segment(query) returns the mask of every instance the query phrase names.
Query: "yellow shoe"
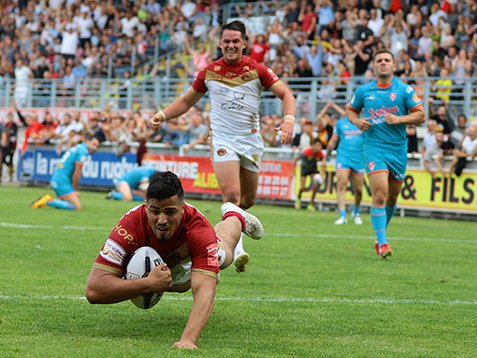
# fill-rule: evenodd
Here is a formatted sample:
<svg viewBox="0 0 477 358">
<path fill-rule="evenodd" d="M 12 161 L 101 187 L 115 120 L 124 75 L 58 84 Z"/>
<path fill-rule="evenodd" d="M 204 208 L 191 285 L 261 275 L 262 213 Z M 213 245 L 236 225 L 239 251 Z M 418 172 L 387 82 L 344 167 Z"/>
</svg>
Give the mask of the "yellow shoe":
<svg viewBox="0 0 477 358">
<path fill-rule="evenodd" d="M 34 202 L 33 203 L 31 206 L 33 208 L 41 208 L 45 206 L 48 201 L 53 200 L 53 197 L 50 195 L 48 194 L 41 197 Z"/>
<path fill-rule="evenodd" d="M 317 211 L 316 207 L 315 206 L 313 203 L 311 203 L 307 206 L 307 210 L 309 211 L 313 211 L 311 212 Z"/>
<path fill-rule="evenodd" d="M 245 272 L 246 266 L 248 263 L 250 259 L 250 257 L 248 253 L 244 252 L 239 255 L 239 256 L 235 258 L 234 263 L 237 272 Z"/>
</svg>

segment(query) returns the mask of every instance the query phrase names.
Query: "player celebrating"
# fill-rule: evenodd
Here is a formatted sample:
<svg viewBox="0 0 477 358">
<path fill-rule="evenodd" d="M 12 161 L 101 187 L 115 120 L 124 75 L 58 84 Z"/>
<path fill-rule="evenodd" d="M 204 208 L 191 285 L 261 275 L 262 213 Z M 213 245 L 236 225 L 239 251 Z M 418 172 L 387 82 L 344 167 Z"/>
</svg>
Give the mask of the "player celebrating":
<svg viewBox="0 0 477 358">
<path fill-rule="evenodd" d="M 135 207 L 123 216 L 110 234 L 94 263 L 86 286 L 86 298 L 91 303 L 116 303 L 149 293 L 182 292 L 192 289 L 193 304 L 180 340 L 175 343 L 175 347 L 183 349 L 197 349 L 197 341 L 212 312 L 219 271 L 232 264 L 234 248 L 243 232 L 255 239 L 260 239 L 263 234 L 263 227 L 257 218 L 231 203 L 223 203 L 222 208 L 222 220 L 213 228 L 204 216 L 194 207 L 184 202 L 184 192 L 179 178 L 171 172 L 158 172 L 152 176 L 146 195 L 146 203 Z M 123 280 L 123 276 L 129 259 L 135 250 L 143 246 L 152 246 L 166 262 L 154 268 L 147 277 L 133 280 Z"/>
<path fill-rule="evenodd" d="M 79 199 L 78 187 L 81 175 L 83 165 L 89 158 L 98 148 L 101 142 L 96 138 L 86 133 L 84 142 L 76 145 L 64 153 L 60 160 L 56 165 L 50 183 L 56 194 L 61 199 L 55 199 L 48 194 L 38 199 L 32 204 L 32 208 L 40 208 L 46 205 L 58 208 L 58 209 L 79 210 L 81 207 Z"/>
<path fill-rule="evenodd" d="M 268 87 L 282 102 L 283 121 L 278 129 L 281 130 L 281 140 L 283 144 L 291 143 L 293 134 L 295 117 L 295 98 L 286 85 L 268 68 L 243 55 L 243 51 L 247 46 L 245 25 L 240 21 L 233 21 L 222 26 L 220 41 L 220 47 L 224 57 L 211 63 L 200 71 L 194 81 L 191 89 L 164 109 L 153 116 L 150 121 L 151 128 L 157 128 L 165 121 L 179 116 L 185 113 L 209 91 L 211 106 L 210 116 L 211 138 L 211 157 L 214 170 L 224 201 L 233 203 L 246 210 L 255 204 L 259 175 L 264 146 L 259 127 L 259 107 L 262 89 Z M 236 256 L 241 258 L 236 263 L 237 271 L 243 271 L 250 257 L 243 250 L 240 242 L 237 246 Z"/>
<path fill-rule="evenodd" d="M 386 237 L 386 229 L 397 207 L 397 200 L 404 179 L 407 162 L 407 147 L 406 124 L 418 125 L 424 121 L 425 117 L 421 100 L 413 88 L 393 76 L 395 68 L 395 59 L 389 50 L 383 49 L 376 52 L 373 57 L 372 64 L 377 79 L 358 87 L 348 106 L 347 115 L 349 120 L 364 132 L 364 142 L 363 146 L 365 169 L 367 173 L 372 193 L 371 222 L 377 238 L 375 245 L 376 252 L 384 259 L 392 255 L 392 251 Z M 364 113 L 364 118 L 358 117 L 362 109 Z"/>
<path fill-rule="evenodd" d="M 338 145 L 335 166 L 337 178 L 337 200 L 339 212 L 339 217 L 333 224 L 340 225 L 347 223 L 346 212 L 346 193 L 347 185 L 351 175 L 354 191 L 354 203 L 352 213 L 354 224 L 361 225 L 363 222 L 359 214 L 359 208 L 362 198 L 362 194 L 364 179 L 363 144 L 363 132 L 357 127 L 346 117 L 342 117 L 337 122 L 331 139 L 328 143 L 325 156 L 322 161 L 323 171 L 326 171 L 327 156 L 336 146 L 338 141 Z M 335 105 L 334 107 L 341 116 L 346 116 L 346 111 Z"/>
<path fill-rule="evenodd" d="M 143 201 L 145 193 L 150 179 L 155 172 L 155 169 L 150 167 L 144 167 L 140 166 L 129 171 L 115 181 L 115 189 L 108 193 L 107 198 L 108 199 L 131 201 Z"/>
</svg>

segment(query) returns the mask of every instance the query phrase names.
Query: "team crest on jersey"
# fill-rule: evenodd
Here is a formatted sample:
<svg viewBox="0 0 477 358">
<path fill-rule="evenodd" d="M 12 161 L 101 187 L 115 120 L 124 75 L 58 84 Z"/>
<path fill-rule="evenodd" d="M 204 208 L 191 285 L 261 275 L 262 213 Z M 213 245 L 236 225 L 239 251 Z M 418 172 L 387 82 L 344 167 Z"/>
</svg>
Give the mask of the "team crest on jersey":
<svg viewBox="0 0 477 358">
<path fill-rule="evenodd" d="M 391 93 L 390 96 L 389 96 L 392 101 L 394 101 L 396 98 L 396 93 Z"/>
<path fill-rule="evenodd" d="M 368 165 L 369 170 L 373 171 L 375 167 L 375 162 L 369 162 Z"/>
<path fill-rule="evenodd" d="M 221 70 L 221 66 L 217 65 L 215 66 L 214 67 L 214 71 L 220 71 Z"/>
<path fill-rule="evenodd" d="M 227 154 L 227 150 L 223 148 L 217 150 L 217 154 L 220 156 L 223 156 Z"/>
</svg>

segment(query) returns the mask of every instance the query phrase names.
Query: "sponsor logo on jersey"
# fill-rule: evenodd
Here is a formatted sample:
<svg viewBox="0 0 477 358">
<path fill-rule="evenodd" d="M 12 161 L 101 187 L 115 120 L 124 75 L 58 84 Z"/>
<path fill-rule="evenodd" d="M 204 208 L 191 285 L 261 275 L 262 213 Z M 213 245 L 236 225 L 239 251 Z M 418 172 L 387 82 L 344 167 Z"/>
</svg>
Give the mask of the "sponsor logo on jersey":
<svg viewBox="0 0 477 358">
<path fill-rule="evenodd" d="M 114 227 L 113 232 L 114 232 L 118 235 L 126 240 L 129 244 L 137 246 L 138 245 L 135 241 L 134 237 L 122 226 L 119 224 L 118 224 Z"/>
<path fill-rule="evenodd" d="M 415 102 L 420 102 L 421 100 L 421 99 L 417 93 L 414 93 L 412 97 L 412 100 Z"/>
<path fill-rule="evenodd" d="M 375 97 L 372 95 L 368 96 L 364 99 L 367 100 L 375 100 Z"/>
<path fill-rule="evenodd" d="M 227 154 L 227 150 L 223 148 L 221 148 L 217 150 L 217 154 L 220 156 L 223 156 Z"/>
<path fill-rule="evenodd" d="M 392 101 L 394 101 L 396 98 L 396 93 L 391 93 L 389 96 Z"/>
<path fill-rule="evenodd" d="M 399 110 L 397 106 L 392 106 L 394 107 L 382 107 L 379 109 L 374 109 L 370 108 L 368 109 L 369 117 L 371 117 L 371 119 L 375 119 L 380 117 L 384 117 L 385 115 L 397 113 Z"/>
<path fill-rule="evenodd" d="M 108 239 L 105 244 L 100 253 L 100 256 L 104 258 L 106 260 L 114 264 L 118 265 L 122 265 L 123 262 L 126 255 L 126 251 L 117 243 L 114 241 L 110 239 Z"/>
</svg>

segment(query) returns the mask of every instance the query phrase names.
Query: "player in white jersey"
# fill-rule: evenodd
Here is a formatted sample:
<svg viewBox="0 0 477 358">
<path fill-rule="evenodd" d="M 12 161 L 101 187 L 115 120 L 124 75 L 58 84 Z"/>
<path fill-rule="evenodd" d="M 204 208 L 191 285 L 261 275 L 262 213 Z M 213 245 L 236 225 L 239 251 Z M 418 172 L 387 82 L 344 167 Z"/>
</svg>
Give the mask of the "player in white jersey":
<svg viewBox="0 0 477 358">
<path fill-rule="evenodd" d="M 222 26 L 220 45 L 223 54 L 222 58 L 211 63 L 200 71 L 190 89 L 181 97 L 153 116 L 150 121 L 152 128 L 157 128 L 166 120 L 177 117 L 185 113 L 209 91 L 211 105 L 210 122 L 212 139 L 211 146 L 211 157 L 215 174 L 225 202 L 231 202 L 246 210 L 255 204 L 259 173 L 264 144 L 259 132 L 259 105 L 263 88 L 270 89 L 282 102 L 283 121 L 278 129 L 281 133 L 282 144 L 291 144 L 294 127 L 296 102 L 292 93 L 284 83 L 268 68 L 243 55 L 243 51 L 247 46 L 245 25 L 239 21 L 233 21 Z M 243 271 L 250 257 L 242 251 L 237 253 L 241 260 L 235 263 L 238 271 Z"/>
</svg>

